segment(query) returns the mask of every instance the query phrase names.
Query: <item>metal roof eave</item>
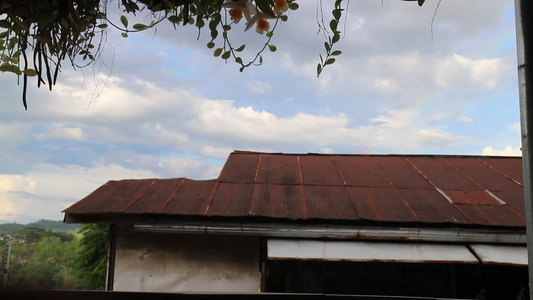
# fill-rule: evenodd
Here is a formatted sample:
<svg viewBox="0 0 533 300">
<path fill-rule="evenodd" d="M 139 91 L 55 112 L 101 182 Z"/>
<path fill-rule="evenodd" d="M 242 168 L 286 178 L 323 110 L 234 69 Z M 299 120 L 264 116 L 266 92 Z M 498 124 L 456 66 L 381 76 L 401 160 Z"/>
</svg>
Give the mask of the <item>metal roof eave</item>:
<svg viewBox="0 0 533 300">
<path fill-rule="evenodd" d="M 212 234 L 247 235 L 284 238 L 311 238 L 374 240 L 405 241 L 442 242 L 451 243 L 472 243 L 495 244 L 526 244 L 526 231 L 494 229 L 435 228 L 396 227 L 398 228 L 351 226 L 332 226 L 308 224 L 264 223 L 218 222 L 205 222 L 183 221 L 171 225 L 167 224 L 154 225 L 148 224 L 133 225 L 135 231 L 140 232 L 169 233 Z"/>
</svg>

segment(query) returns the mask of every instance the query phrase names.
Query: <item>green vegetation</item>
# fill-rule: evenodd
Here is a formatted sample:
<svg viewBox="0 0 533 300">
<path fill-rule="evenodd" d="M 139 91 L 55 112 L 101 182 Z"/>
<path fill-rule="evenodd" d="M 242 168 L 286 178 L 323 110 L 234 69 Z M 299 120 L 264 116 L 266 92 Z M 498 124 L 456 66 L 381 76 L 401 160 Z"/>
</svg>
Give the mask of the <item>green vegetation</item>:
<svg viewBox="0 0 533 300">
<path fill-rule="evenodd" d="M 16 223 L 12 223 L 0 224 L 0 235 L 7 234 L 14 234 L 19 230 L 24 228 L 33 227 L 48 229 L 62 231 L 75 231 L 81 229 L 81 225 L 77 224 L 68 224 L 61 221 L 57 221 L 41 219 L 37 221 L 26 225 Z"/>
<path fill-rule="evenodd" d="M 8 279 L 8 287 L 27 289 L 85 289 L 96 290 L 105 288 L 109 226 L 105 225 L 86 224 L 81 226 L 81 230 L 73 231 L 63 231 L 34 227 L 24 227 L 11 234 L 0 234 L 0 246 L 3 254 L 8 242 L 11 246 Z"/>
</svg>

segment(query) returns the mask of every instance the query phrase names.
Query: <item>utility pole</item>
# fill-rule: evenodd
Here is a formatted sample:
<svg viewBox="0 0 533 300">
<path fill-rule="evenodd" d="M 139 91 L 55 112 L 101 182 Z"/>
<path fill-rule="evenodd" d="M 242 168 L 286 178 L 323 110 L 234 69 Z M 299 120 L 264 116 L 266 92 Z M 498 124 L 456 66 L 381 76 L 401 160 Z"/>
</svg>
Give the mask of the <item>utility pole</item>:
<svg viewBox="0 0 533 300">
<path fill-rule="evenodd" d="M 8 279 L 9 264 L 10 258 L 10 250 L 11 246 L 8 242 L 4 251 L 3 260 L 3 287 L 7 287 Z"/>
<path fill-rule="evenodd" d="M 523 171 L 524 177 L 524 189 L 528 254 L 529 281 L 530 299 L 533 299 L 533 191 L 532 187 L 533 173 L 533 136 L 530 137 L 530 133 L 533 134 L 533 43 L 533 21 L 531 14 L 533 11 L 533 1 L 529 0 L 515 0 L 515 13 L 517 44 L 519 93 L 520 99 L 520 110 L 522 145 Z"/>
</svg>

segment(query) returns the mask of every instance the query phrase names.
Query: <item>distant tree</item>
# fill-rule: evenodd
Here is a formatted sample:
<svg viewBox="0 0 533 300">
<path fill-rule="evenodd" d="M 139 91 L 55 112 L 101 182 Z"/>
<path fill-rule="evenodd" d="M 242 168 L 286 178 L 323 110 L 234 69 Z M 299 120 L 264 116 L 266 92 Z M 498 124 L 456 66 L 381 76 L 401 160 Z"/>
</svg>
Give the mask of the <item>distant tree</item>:
<svg viewBox="0 0 533 300">
<path fill-rule="evenodd" d="M 78 271 L 79 282 L 78 289 L 97 290 L 105 289 L 107 265 L 107 260 L 109 244 L 109 225 L 89 224 L 83 224 L 80 232 L 81 236 L 80 243 L 80 249 L 78 257 L 76 260 Z"/>
<path fill-rule="evenodd" d="M 15 273 L 12 279 L 10 279 L 10 285 L 20 288 L 29 289 L 56 289 L 56 283 L 53 276 L 57 273 L 57 267 L 49 263 L 42 261 L 31 261 L 22 269 Z"/>
<path fill-rule="evenodd" d="M 72 231 L 80 229 L 82 227 L 78 224 L 76 224 L 66 223 L 62 221 L 51 220 L 45 219 L 39 219 L 39 220 L 35 222 L 29 223 L 25 226 L 30 227 L 35 227 L 47 229 L 57 231 Z"/>
<path fill-rule="evenodd" d="M 9 275 L 9 285 L 20 288 L 29 289 L 72 289 L 76 287 L 77 283 L 77 275 L 75 261 L 78 254 L 79 241 L 74 234 L 63 232 L 57 236 L 54 231 L 37 228 L 24 228 L 17 233 L 19 240 L 11 241 L 11 257 Z"/>
</svg>

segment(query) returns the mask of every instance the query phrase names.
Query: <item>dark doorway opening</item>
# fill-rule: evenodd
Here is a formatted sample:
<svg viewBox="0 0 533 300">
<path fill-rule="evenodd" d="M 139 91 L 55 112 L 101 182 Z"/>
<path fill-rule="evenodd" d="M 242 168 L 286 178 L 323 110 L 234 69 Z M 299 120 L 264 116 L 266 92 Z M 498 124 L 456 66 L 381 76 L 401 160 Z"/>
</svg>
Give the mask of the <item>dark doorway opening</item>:
<svg viewBox="0 0 533 300">
<path fill-rule="evenodd" d="M 485 289 L 484 295 L 486 300 L 507 299 L 516 300 L 522 286 L 527 286 L 527 267 L 499 265 L 485 266 L 474 264 L 426 263 L 382 262 L 321 261 L 317 260 L 272 260 L 268 262 L 265 285 L 265 292 L 311 293 L 402 296 L 455 298 L 473 299 L 480 294 L 481 289 Z"/>
</svg>

